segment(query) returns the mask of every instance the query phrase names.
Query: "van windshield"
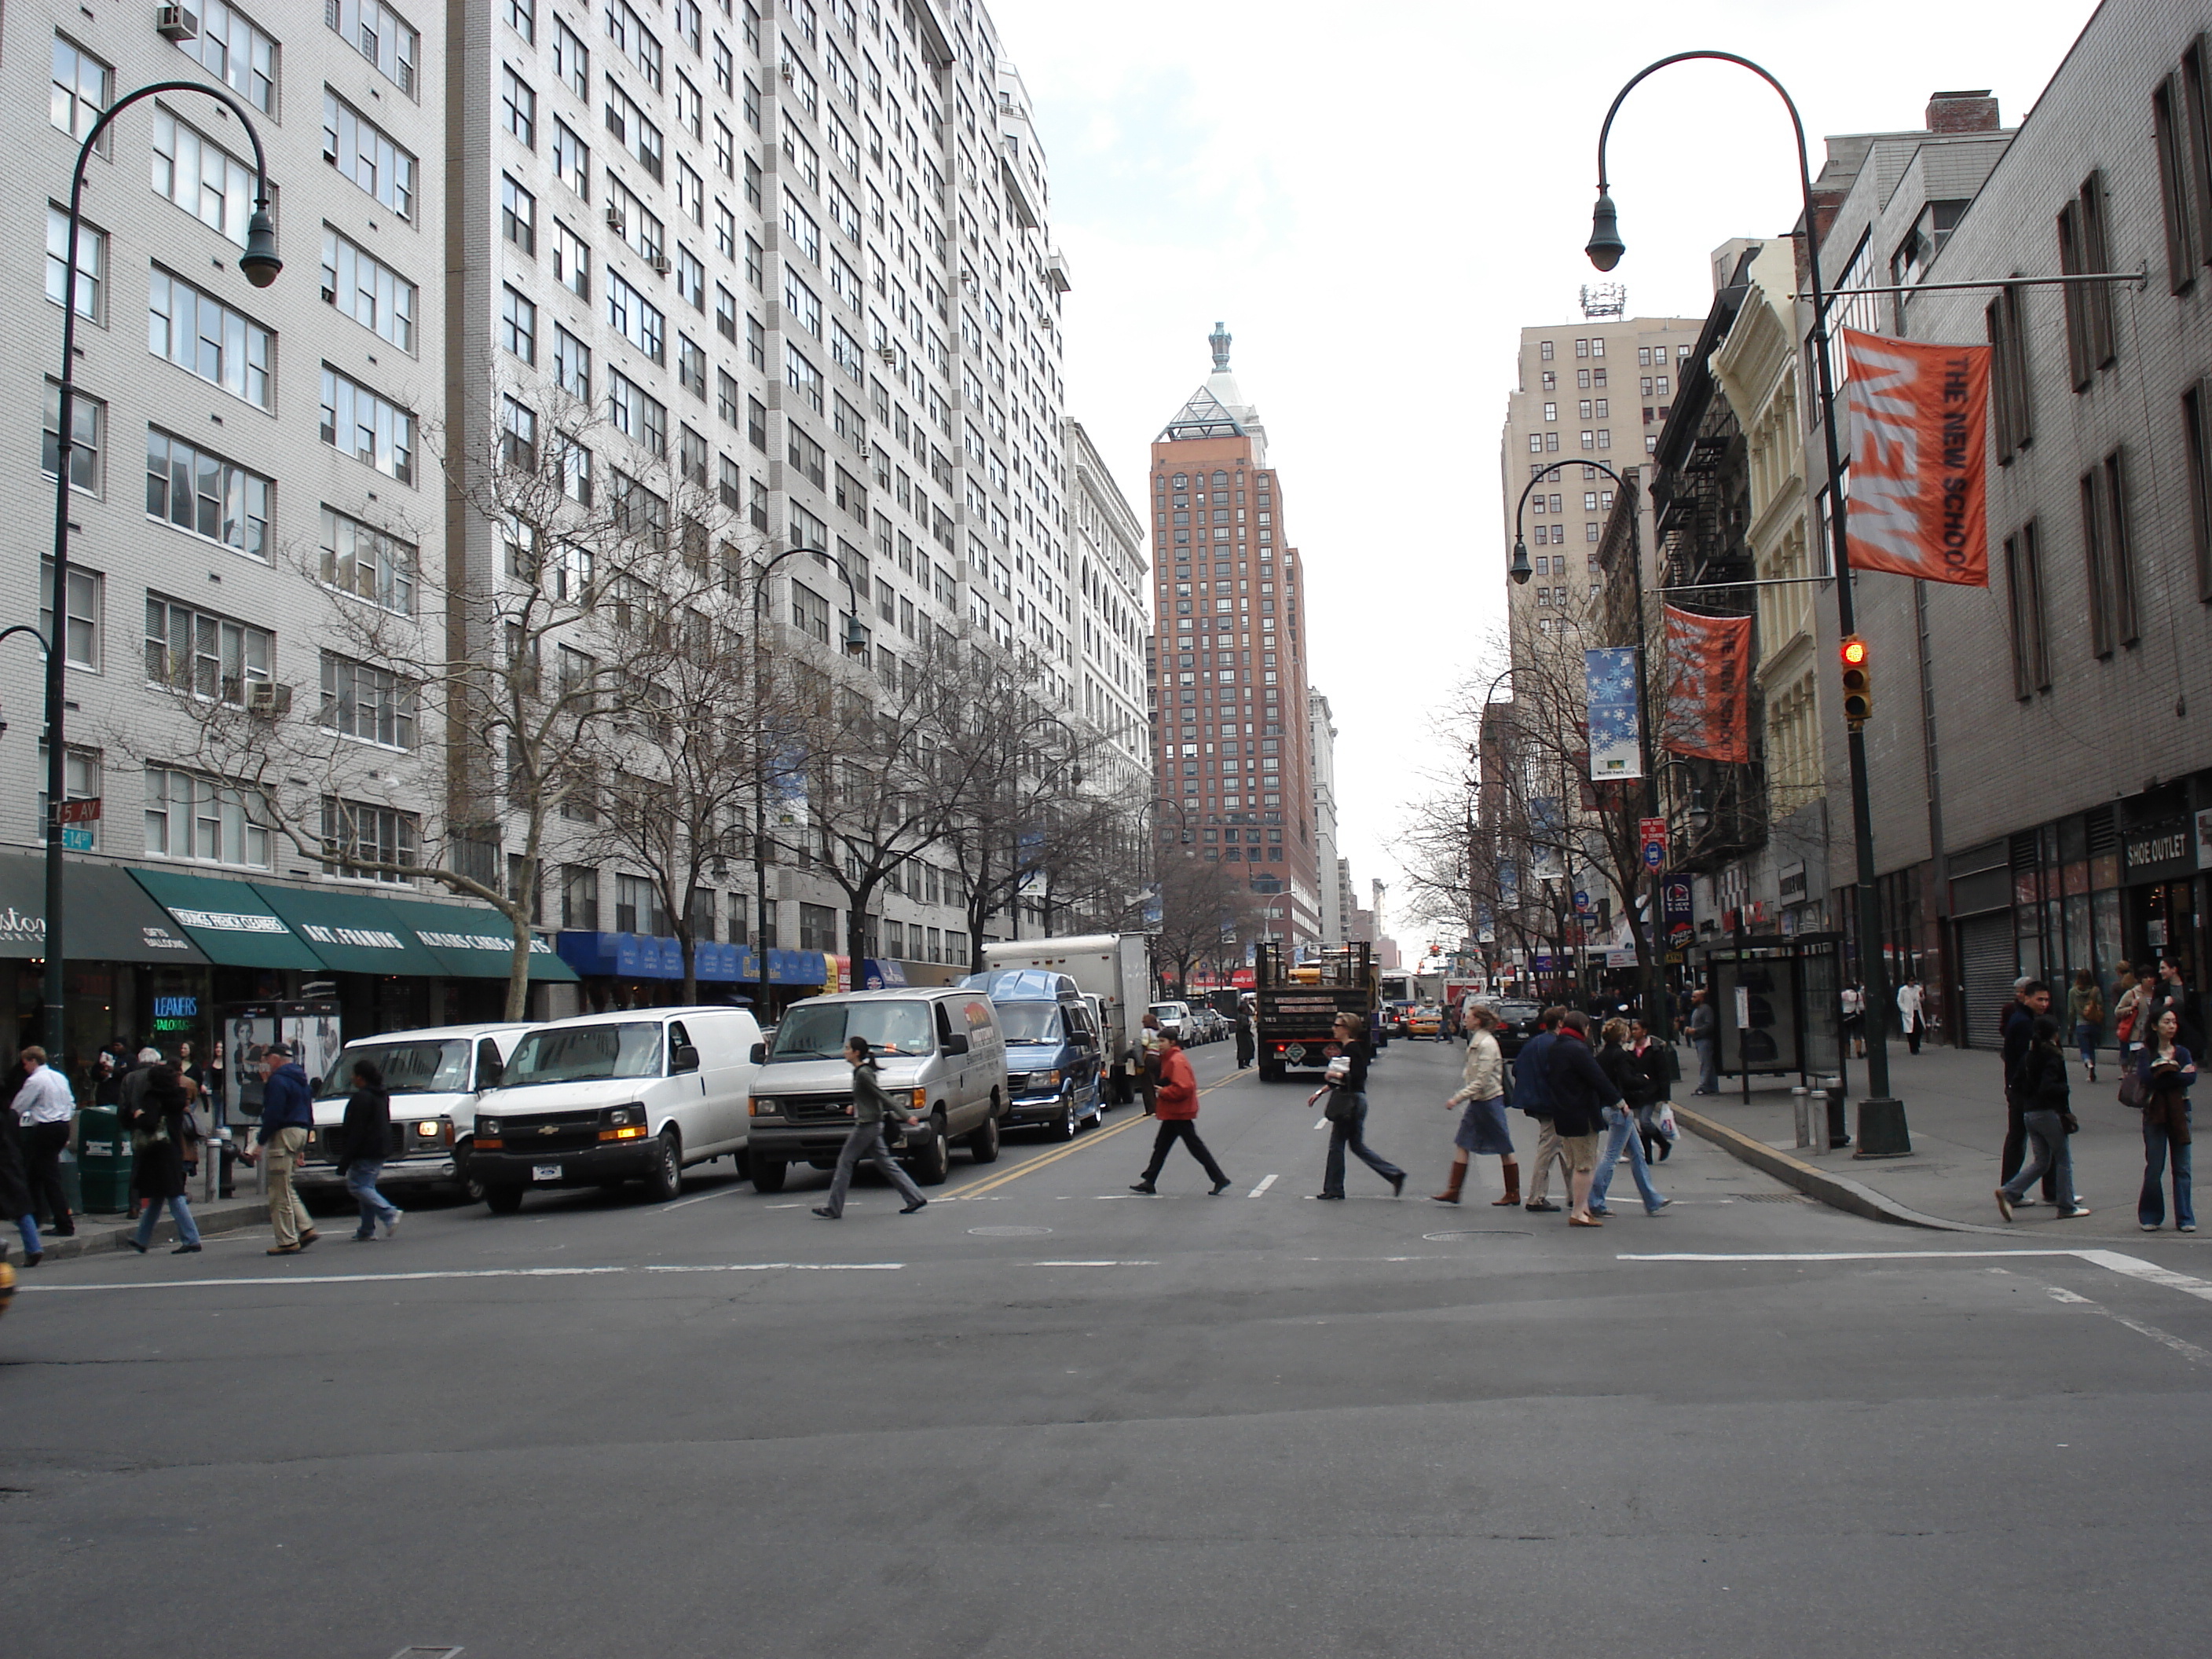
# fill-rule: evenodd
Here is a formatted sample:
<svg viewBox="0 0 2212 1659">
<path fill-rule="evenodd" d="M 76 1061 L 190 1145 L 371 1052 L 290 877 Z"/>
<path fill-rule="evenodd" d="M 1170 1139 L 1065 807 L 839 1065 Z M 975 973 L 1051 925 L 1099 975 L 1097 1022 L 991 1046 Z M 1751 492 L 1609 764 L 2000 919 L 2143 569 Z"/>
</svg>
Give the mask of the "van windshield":
<svg viewBox="0 0 2212 1659">
<path fill-rule="evenodd" d="M 346 1092 L 351 1086 L 351 1067 L 356 1061 L 365 1060 L 377 1066 L 391 1094 L 462 1092 L 467 1089 L 471 1045 L 465 1039 L 450 1038 L 374 1043 L 349 1047 L 343 1052 L 325 1086 L 333 1094 Z"/>
<path fill-rule="evenodd" d="M 914 1055 L 931 1053 L 934 1047 L 929 1005 L 918 1000 L 843 1003 L 823 1001 L 803 1002 L 788 1010 L 777 1030 L 771 1060 L 838 1058 L 848 1037 L 862 1036 L 878 1054 Z"/>
<path fill-rule="evenodd" d="M 1057 1003 L 1028 1002 L 995 1005 L 1006 1042 L 1010 1044 L 1042 1044 L 1059 1045 L 1064 1042 L 1062 1018 Z"/>
<path fill-rule="evenodd" d="M 656 1021 L 542 1029 L 525 1035 L 501 1079 L 504 1088 L 556 1082 L 659 1077 L 662 1070 L 660 1055 L 661 1024 Z"/>
</svg>

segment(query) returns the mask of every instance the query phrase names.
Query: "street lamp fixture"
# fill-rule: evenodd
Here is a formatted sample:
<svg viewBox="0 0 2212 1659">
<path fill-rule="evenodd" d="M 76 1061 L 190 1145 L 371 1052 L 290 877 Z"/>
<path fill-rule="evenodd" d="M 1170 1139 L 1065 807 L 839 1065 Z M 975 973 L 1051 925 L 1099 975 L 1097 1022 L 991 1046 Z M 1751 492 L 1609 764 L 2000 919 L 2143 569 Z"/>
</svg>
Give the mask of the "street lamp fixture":
<svg viewBox="0 0 2212 1659">
<path fill-rule="evenodd" d="M 1534 573 L 1525 542 L 1516 526 L 1516 531 L 1512 559 L 1509 572 L 1511 580 L 1517 585 L 1526 585 Z"/>
<path fill-rule="evenodd" d="M 1812 319 L 1809 334 L 1829 485 L 1830 538 L 1839 635 L 1847 640 L 1856 635 L 1843 477 L 1826 297 L 1815 241 L 1818 224 L 1805 129 L 1795 100 L 1774 75 L 1748 58 L 1722 51 L 1700 49 L 1675 53 L 1649 64 L 1631 78 L 1615 96 L 1601 124 L 1597 149 L 1598 196 L 1587 253 L 1596 269 L 1611 271 L 1625 252 L 1607 182 L 1607 144 L 1613 122 L 1627 94 L 1657 70 L 1684 61 L 1709 60 L 1729 63 L 1759 76 L 1780 96 L 1790 115 L 1796 147 Z M 1863 730 L 1846 721 L 1846 745 L 1856 866 L 1859 966 L 1863 983 L 1869 1096 L 1862 1102 L 1858 1157 L 1907 1155 L 1911 1147 L 1903 1103 L 1891 1096 L 1885 1030 L 1889 1002 L 1881 951 L 1882 921 L 1876 881 L 1867 751 Z"/>
<path fill-rule="evenodd" d="M 237 264 L 252 287 L 263 289 L 271 285 L 283 267 L 278 256 L 275 228 L 264 198 L 258 201 L 249 222 L 246 249 Z"/>
</svg>

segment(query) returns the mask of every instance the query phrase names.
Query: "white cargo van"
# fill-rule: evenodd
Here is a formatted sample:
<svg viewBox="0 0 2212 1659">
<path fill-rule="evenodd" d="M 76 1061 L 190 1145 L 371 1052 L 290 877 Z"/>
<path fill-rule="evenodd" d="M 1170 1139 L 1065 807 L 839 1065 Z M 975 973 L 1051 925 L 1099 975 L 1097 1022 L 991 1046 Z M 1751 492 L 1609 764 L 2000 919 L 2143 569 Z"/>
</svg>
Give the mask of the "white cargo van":
<svg viewBox="0 0 2212 1659">
<path fill-rule="evenodd" d="M 1041 969 L 1070 976 L 1083 993 L 1097 1000 L 1102 1047 L 1102 1093 L 1108 1104 L 1126 1104 L 1135 1098 L 1137 1078 L 1142 1070 L 1141 1023 L 1150 994 L 1149 937 L 1142 933 L 1061 937 L 986 943 L 982 953 L 986 969 Z"/>
<path fill-rule="evenodd" d="M 692 1006 L 639 1010 L 586 1017 L 536 1027 L 524 1036 L 509 1058 L 501 1086 L 479 1102 L 471 1169 L 495 1213 L 513 1213 L 529 1188 L 614 1185 L 641 1178 L 653 1199 L 665 1201 L 680 1194 L 684 1168 L 725 1156 L 741 1161 L 748 1139 L 747 1103 L 760 1031 L 750 1012 L 729 1007 Z"/>
<path fill-rule="evenodd" d="M 483 1091 L 497 1086 L 507 1056 L 532 1024 L 514 1023 L 419 1029 L 361 1038 L 347 1043 L 332 1061 L 313 1107 L 315 1129 L 294 1180 L 305 1194 L 343 1188 L 336 1160 L 354 1062 L 365 1059 L 378 1066 L 391 1097 L 391 1147 L 379 1178 L 380 1191 L 447 1187 L 481 1200 L 482 1188 L 468 1168 L 477 1103 Z"/>
</svg>

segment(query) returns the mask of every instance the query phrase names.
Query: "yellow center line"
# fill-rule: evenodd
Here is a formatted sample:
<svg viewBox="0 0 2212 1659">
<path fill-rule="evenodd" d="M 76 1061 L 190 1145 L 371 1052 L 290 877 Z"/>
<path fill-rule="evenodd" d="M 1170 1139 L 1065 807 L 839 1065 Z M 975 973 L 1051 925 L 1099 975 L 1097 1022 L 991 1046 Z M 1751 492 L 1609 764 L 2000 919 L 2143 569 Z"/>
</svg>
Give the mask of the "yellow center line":
<svg viewBox="0 0 2212 1659">
<path fill-rule="evenodd" d="M 965 1198 L 981 1195 L 1045 1167 L 1151 1121 L 1142 1114 L 1117 1125 L 1095 1132 L 1074 1143 L 1030 1159 L 1014 1169 L 962 1188 L 955 1196 Z M 1253 1073 L 1239 1072 L 1198 1091 L 1201 1097 L 1229 1084 L 1250 1077 Z"/>
</svg>

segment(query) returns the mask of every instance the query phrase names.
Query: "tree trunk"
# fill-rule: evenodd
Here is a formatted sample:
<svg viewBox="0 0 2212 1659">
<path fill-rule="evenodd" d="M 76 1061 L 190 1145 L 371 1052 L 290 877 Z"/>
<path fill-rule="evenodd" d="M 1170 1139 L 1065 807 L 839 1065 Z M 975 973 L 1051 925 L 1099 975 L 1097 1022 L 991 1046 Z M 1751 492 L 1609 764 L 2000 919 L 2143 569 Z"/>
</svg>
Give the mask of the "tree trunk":
<svg viewBox="0 0 2212 1659">
<path fill-rule="evenodd" d="M 692 927 L 687 923 L 677 927 L 675 936 L 678 939 L 683 966 L 683 1001 L 685 1006 L 695 1006 L 698 1001 L 698 984 L 696 973 L 696 945 Z"/>
<path fill-rule="evenodd" d="M 509 916 L 514 942 L 511 957 L 504 1017 L 508 1023 L 519 1023 L 526 1019 L 531 960 L 534 938 L 526 909 L 518 904 Z"/>
</svg>

